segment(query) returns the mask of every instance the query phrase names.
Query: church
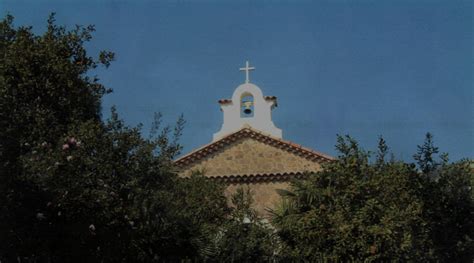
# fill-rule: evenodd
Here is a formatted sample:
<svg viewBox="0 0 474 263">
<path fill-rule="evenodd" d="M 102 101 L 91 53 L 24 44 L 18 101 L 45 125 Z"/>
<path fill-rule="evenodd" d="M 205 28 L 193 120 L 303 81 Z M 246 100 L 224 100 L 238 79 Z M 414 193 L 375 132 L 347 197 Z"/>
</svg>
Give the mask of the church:
<svg viewBox="0 0 474 263">
<path fill-rule="evenodd" d="M 186 177 L 197 171 L 203 172 L 206 177 L 223 182 L 226 186 L 226 195 L 230 196 L 239 187 L 249 187 L 253 195 L 255 210 L 261 215 L 266 215 L 266 208 L 272 208 L 280 199 L 276 189 L 287 189 L 292 178 L 300 178 L 307 172 L 315 172 L 321 169 L 321 164 L 334 159 L 329 156 L 283 139 L 283 131 L 276 127 L 272 120 L 272 112 L 278 105 L 276 96 L 264 96 L 261 89 L 249 81 L 249 73 L 256 68 L 250 66 L 247 60 L 245 67 L 239 69 L 245 72 L 246 80 L 234 90 L 231 99 L 222 99 L 218 101 L 220 108 L 223 113 L 223 121 L 221 129 L 213 135 L 213 141 L 182 156 L 175 161 L 180 176 Z"/>
</svg>

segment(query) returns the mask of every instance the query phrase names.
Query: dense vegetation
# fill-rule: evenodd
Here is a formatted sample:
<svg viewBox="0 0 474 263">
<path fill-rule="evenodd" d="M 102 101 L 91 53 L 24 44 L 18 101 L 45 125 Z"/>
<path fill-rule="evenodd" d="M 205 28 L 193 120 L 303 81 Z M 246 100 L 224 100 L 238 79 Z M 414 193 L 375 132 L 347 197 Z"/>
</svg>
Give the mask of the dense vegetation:
<svg viewBox="0 0 474 263">
<path fill-rule="evenodd" d="M 257 262 L 280 261 L 415 261 L 458 261 L 471 262 L 473 257 L 473 174 L 467 161 L 449 163 L 445 155 L 439 156 L 430 134 L 414 158 L 417 165 L 386 158 L 389 149 L 381 138 L 377 157 L 370 163 L 370 156 L 351 137 L 340 137 L 337 145 L 340 155 L 321 172 L 311 175 L 308 180 L 293 182 L 291 190 L 281 192 L 285 199 L 275 211 L 271 224 L 261 220 L 252 209 L 251 192 L 241 189 L 232 197 L 230 206 L 223 193 L 224 186 L 209 180 L 198 174 L 184 180 L 176 176 L 172 161 L 182 147 L 177 143 L 185 122 L 180 118 L 174 127 L 162 126 L 158 114 L 148 139 L 143 137 L 140 127 L 129 127 L 119 117 L 114 108 L 108 121 L 101 118 L 101 98 L 112 90 L 103 86 L 92 72 L 98 66 L 108 67 L 114 58 L 114 53 L 103 51 L 95 58 L 87 54 L 84 44 L 92 39 L 93 27 L 77 27 L 71 31 L 56 25 L 52 15 L 48 21 L 47 31 L 36 36 L 30 27 L 13 27 L 13 17 L 7 16 L 0 24 L 0 183 L 0 262 L 143 262 L 164 261 Z"/>
<path fill-rule="evenodd" d="M 433 144 L 431 135 L 427 134 L 425 142 L 414 156 L 419 168 L 415 165 L 392 159 L 387 161 L 388 148 L 384 140 L 380 138 L 378 152 L 373 163 L 369 162 L 370 154 L 360 148 L 355 140 L 348 136 L 338 138 L 337 148 L 340 153 L 337 160 L 325 166 L 323 171 L 310 176 L 308 180 L 293 182 L 291 191 L 280 191 L 285 199 L 274 212 L 273 222 L 284 245 L 285 256 L 292 260 L 318 261 L 323 258 L 330 261 L 389 261 L 395 259 L 399 261 L 447 261 L 468 262 L 472 261 L 474 250 L 474 225 L 472 220 L 474 208 L 472 189 L 473 174 L 468 161 L 463 161 L 449 164 L 446 155 L 442 155 L 437 159 L 438 150 Z"/>
</svg>

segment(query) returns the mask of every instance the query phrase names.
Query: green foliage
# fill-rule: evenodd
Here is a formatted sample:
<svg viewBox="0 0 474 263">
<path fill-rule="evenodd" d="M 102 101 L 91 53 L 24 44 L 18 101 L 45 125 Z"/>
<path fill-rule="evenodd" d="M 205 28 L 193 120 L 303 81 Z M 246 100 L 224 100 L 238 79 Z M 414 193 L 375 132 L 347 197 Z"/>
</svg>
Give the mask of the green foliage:
<svg viewBox="0 0 474 263">
<path fill-rule="evenodd" d="M 203 252 L 228 212 L 222 186 L 199 177 L 194 177 L 184 180 L 177 178 L 171 161 L 181 150 L 178 140 L 185 122 L 181 117 L 174 128 L 161 126 L 160 115 L 156 116 L 150 139 L 142 139 L 140 127 L 127 127 L 113 108 L 110 120 L 103 122 L 100 118 L 100 99 L 108 90 L 99 83 L 97 78 L 90 78 L 88 71 L 101 64 L 108 66 L 114 54 L 102 51 L 97 61 L 87 55 L 83 45 L 90 40 L 93 27 L 79 27 L 70 31 L 54 25 L 54 15 L 49 18 L 47 31 L 41 36 L 34 35 L 29 28 L 12 28 L 13 18 L 9 16 L 0 23 L 0 46 L 2 53 L 0 68 L 0 154 L 1 180 L 0 197 L 0 262 L 110 262 L 127 261 L 134 262 L 173 261 L 185 258 L 206 258 Z"/>
<path fill-rule="evenodd" d="M 458 162 L 449 164 L 448 157 L 446 153 L 436 156 L 439 152 L 438 147 L 434 147 L 433 136 L 427 132 L 423 145 L 418 146 L 418 150 L 414 157 L 417 162 L 423 181 L 423 189 L 420 195 L 423 199 L 424 203 L 424 209 L 423 213 L 430 230 L 430 237 L 433 243 L 433 249 L 439 261 L 447 261 L 454 260 L 464 262 L 471 262 L 474 257 L 474 224 L 472 220 L 474 216 L 474 202 L 472 189 L 474 174 L 471 168 L 469 160 L 462 160 Z"/>
<path fill-rule="evenodd" d="M 229 218 L 224 223 L 216 240 L 217 252 L 214 258 L 215 262 L 267 262 L 276 261 L 278 258 L 279 242 L 271 226 L 258 216 L 252 206 L 252 194 L 249 189 L 238 188 L 231 198 L 233 208 Z"/>
<path fill-rule="evenodd" d="M 435 155 L 439 153 L 438 147 L 435 147 L 433 143 L 433 137 L 431 133 L 427 133 L 425 139 L 425 141 L 423 145 L 419 145 L 418 148 L 417 152 L 413 157 L 417 163 L 420 169 L 423 173 L 428 173 L 434 171 L 439 165 L 439 163 L 434 159 Z"/>
<path fill-rule="evenodd" d="M 228 210 L 221 186 L 198 177 L 180 181 L 173 172 L 171 159 L 161 157 L 174 154 L 175 148 L 163 143 L 167 134 L 162 134 L 153 140 L 142 140 L 139 129 L 126 127 L 113 112 L 112 119 L 105 125 L 92 121 L 83 123 L 70 129 L 67 136 L 55 144 L 42 143 L 33 147 L 32 151 L 21 158 L 25 169 L 22 180 L 35 187 L 35 196 L 41 200 L 30 200 L 36 208 L 25 216 L 26 221 L 13 223 L 14 235 L 8 235 L 10 246 L 6 253 L 24 254 L 15 248 L 27 248 L 29 254 L 24 255 L 37 260 L 71 261 L 75 258 L 92 262 L 103 260 L 109 262 L 125 260 L 134 261 L 142 261 L 200 257 L 200 251 L 208 242 L 207 229 L 216 229 L 215 225 L 222 221 Z M 25 238 L 30 239 L 31 245 L 24 244 Z M 156 148 L 161 153 L 157 157 L 154 153 Z M 10 242 L 19 236 L 18 242 Z"/>
<path fill-rule="evenodd" d="M 436 168 L 439 179 L 433 180 L 418 172 L 413 165 L 398 161 L 385 162 L 385 157 L 388 149 L 382 137 L 379 142 L 379 152 L 374 164 L 369 163 L 369 154 L 361 149 L 353 138 L 339 136 L 336 148 L 341 153 L 337 160 L 326 165 L 323 171 L 309 176 L 309 180 L 292 182 L 292 191 L 281 191 L 284 200 L 274 212 L 273 222 L 291 260 L 320 261 L 338 262 L 343 261 L 389 261 L 395 259 L 403 261 L 423 261 L 457 259 L 467 262 L 473 257 L 472 245 L 473 229 L 472 221 L 473 205 L 470 179 L 473 175 L 464 162 L 440 165 L 435 165 L 432 161 L 437 150 L 433 145 L 431 135 L 418 152 L 421 170 L 433 172 Z"/>
<path fill-rule="evenodd" d="M 30 150 L 28 146 L 37 141 L 55 141 L 67 130 L 67 126 L 74 122 L 100 118 L 100 98 L 110 90 L 98 83 L 98 79 L 89 77 L 88 71 L 100 65 L 108 66 L 113 57 L 113 53 L 103 51 L 98 60 L 88 56 L 83 46 L 85 42 L 89 41 L 94 28 L 90 26 L 85 28 L 79 26 L 69 32 L 63 27 L 59 27 L 54 24 L 54 16 L 49 17 L 47 30 L 42 36 L 37 36 L 32 33 L 30 27 L 12 28 L 13 17 L 7 16 L 0 24 L 0 46 L 2 55 L 0 59 L 0 109 L 2 152 L 11 154 L 2 154 L 2 158 L 8 158 L 8 165 L 14 165 L 15 158 L 19 155 Z"/>
<path fill-rule="evenodd" d="M 424 215 L 427 220 L 430 230 L 430 236 L 433 241 L 434 250 L 439 260 L 445 262 L 449 261 L 468 262 L 472 262 L 474 255 L 474 224 L 472 218 L 474 218 L 474 203 L 472 187 L 473 183 L 474 173 L 469 167 L 470 161 L 464 160 L 450 164 L 444 164 L 430 175 L 425 177 L 425 181 L 423 195 L 425 206 Z"/>
<path fill-rule="evenodd" d="M 13 255 L 35 254 L 41 257 L 43 242 L 33 237 L 37 235 L 47 235 L 49 225 L 41 223 L 35 218 L 40 205 L 44 206 L 50 198 L 50 191 L 30 180 L 31 174 L 27 174 L 24 156 L 32 153 L 37 145 L 44 143 L 56 147 L 58 142 L 68 132 L 69 127 L 85 121 L 100 121 L 100 98 L 109 91 L 94 78 L 88 77 L 88 71 L 102 64 L 107 65 L 113 57 L 113 53 L 102 52 L 103 59 L 96 60 L 88 55 L 83 47 L 84 43 L 90 40 L 93 27 L 79 27 L 71 31 L 66 31 L 64 27 L 55 26 L 53 14 L 49 19 L 47 31 L 41 36 L 34 35 L 29 27 L 13 28 L 13 16 L 8 16 L 0 22 L 0 48 L 2 56 L 0 58 L 0 168 L 0 195 L 5 198 L 0 198 L 0 247 L 4 249 L 1 254 L 6 253 Z"/>
<path fill-rule="evenodd" d="M 376 166 L 379 167 L 383 166 L 385 163 L 385 158 L 388 153 L 388 146 L 386 145 L 386 141 L 380 135 L 379 139 L 377 155 L 376 160 Z"/>
<path fill-rule="evenodd" d="M 175 185 L 172 189 L 172 198 L 167 205 L 170 210 L 169 224 L 173 226 L 168 233 L 168 238 L 172 240 L 178 240 L 175 242 L 168 242 L 168 247 L 162 250 L 160 255 L 165 255 L 172 252 L 171 257 L 166 258 L 176 260 L 186 258 L 197 260 L 209 260 L 215 256 L 216 250 L 214 244 L 215 238 L 218 234 L 223 223 L 226 219 L 229 213 L 229 209 L 224 193 L 224 186 L 214 181 L 210 180 L 199 174 L 194 174 L 189 178 L 176 180 Z M 161 241 L 151 245 L 152 249 L 165 242 Z M 151 236 L 156 236 L 149 233 L 142 236 L 147 240 Z M 151 233 L 155 233 L 156 229 L 152 227 L 149 229 Z"/>
</svg>

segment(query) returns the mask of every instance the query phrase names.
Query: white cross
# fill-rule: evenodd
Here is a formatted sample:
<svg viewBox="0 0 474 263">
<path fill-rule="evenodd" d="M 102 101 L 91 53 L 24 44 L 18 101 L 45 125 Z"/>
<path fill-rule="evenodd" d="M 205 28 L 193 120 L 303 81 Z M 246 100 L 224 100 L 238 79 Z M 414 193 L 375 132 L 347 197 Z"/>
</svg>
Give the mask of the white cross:
<svg viewBox="0 0 474 263">
<path fill-rule="evenodd" d="M 246 73 L 246 82 L 244 83 L 249 83 L 249 71 L 254 70 L 255 70 L 255 67 L 251 67 L 250 68 L 249 63 L 250 62 L 246 61 L 246 66 L 243 68 L 238 69 L 241 71 L 245 71 Z"/>
</svg>

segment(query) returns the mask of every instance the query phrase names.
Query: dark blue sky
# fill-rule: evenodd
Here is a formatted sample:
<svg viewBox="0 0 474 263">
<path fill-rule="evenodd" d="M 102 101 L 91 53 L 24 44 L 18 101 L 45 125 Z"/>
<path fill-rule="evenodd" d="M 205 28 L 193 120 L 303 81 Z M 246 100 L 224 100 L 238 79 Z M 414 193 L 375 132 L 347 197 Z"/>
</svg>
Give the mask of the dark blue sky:
<svg viewBox="0 0 474 263">
<path fill-rule="evenodd" d="M 266 95 L 278 96 L 279 107 L 273 111 L 274 122 L 283 132 L 284 139 L 333 155 L 337 134 L 351 134 L 367 149 L 375 149 L 378 135 L 383 135 L 396 157 L 410 160 L 418 144 L 422 143 L 426 132 L 432 132 L 441 151 L 448 152 L 454 161 L 462 157 L 474 158 L 473 55 L 473 5 L 471 1 L 314 1 L 300 1 L 294 4 L 284 1 L 171 1 L 157 3 L 153 1 L 20 1 L 5 0 L 0 3 L 1 16 L 8 12 L 16 17 L 15 25 L 32 25 L 36 32 L 43 32 L 48 13 L 57 12 L 57 22 L 71 27 L 75 24 L 95 24 L 97 31 L 88 49 L 95 55 L 100 48 L 116 52 L 116 60 L 109 69 L 96 71 L 103 83 L 114 89 L 114 93 L 104 98 L 104 116 L 108 115 L 109 107 L 116 105 L 121 116 L 130 124 L 143 123 L 145 128 L 149 128 L 154 111 L 163 113 L 166 121 L 173 122 L 182 112 L 188 122 L 181 141 L 186 152 L 211 141 L 212 134 L 220 129 L 222 118 L 217 99 L 230 98 L 234 89 L 246 79 L 238 70 L 247 58 L 256 69 L 251 75 L 251 81 L 259 86 Z"/>
</svg>

